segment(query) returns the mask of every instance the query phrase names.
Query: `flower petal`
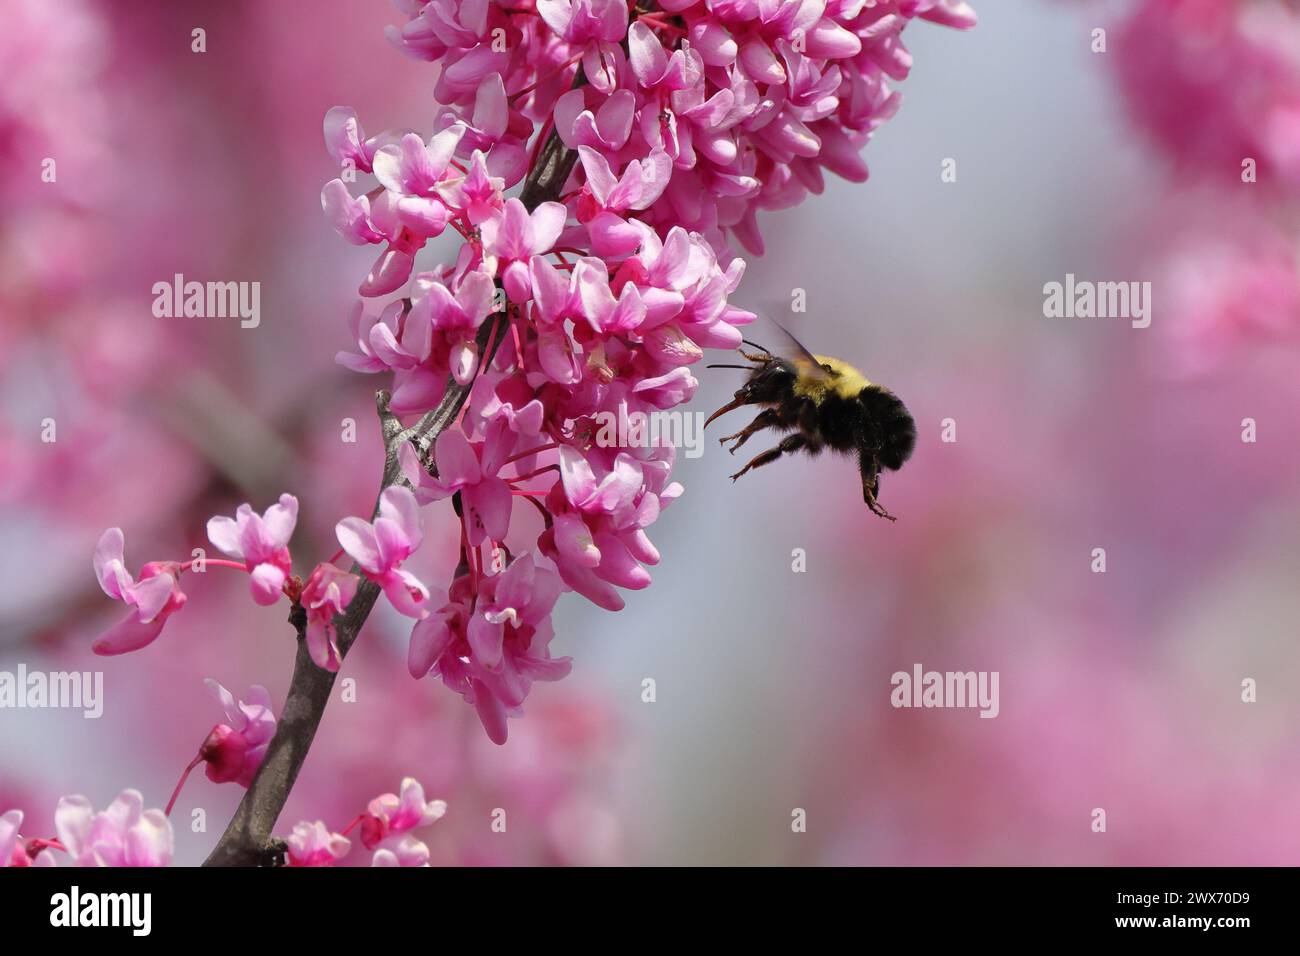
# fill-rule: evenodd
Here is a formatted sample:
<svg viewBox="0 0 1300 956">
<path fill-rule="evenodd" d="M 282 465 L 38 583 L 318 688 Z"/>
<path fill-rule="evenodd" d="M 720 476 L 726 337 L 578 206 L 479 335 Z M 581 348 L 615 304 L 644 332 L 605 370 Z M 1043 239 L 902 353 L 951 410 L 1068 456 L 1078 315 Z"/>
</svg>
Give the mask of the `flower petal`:
<svg viewBox="0 0 1300 956">
<path fill-rule="evenodd" d="M 348 517 L 336 523 L 336 537 L 342 547 L 363 569 L 372 573 L 379 573 L 381 569 L 379 548 L 374 529 L 371 524 L 358 517 Z"/>
</svg>

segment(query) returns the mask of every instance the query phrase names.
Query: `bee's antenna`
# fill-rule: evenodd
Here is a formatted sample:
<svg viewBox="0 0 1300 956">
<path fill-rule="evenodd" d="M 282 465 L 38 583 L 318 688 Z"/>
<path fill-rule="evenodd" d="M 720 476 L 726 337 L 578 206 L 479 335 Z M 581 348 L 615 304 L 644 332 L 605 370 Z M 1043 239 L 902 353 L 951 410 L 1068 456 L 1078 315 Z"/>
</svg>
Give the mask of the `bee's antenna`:
<svg viewBox="0 0 1300 956">
<path fill-rule="evenodd" d="M 705 367 L 710 368 L 737 369 L 750 371 L 752 367 L 748 366 L 743 366 L 731 364 L 710 364 Z"/>
</svg>

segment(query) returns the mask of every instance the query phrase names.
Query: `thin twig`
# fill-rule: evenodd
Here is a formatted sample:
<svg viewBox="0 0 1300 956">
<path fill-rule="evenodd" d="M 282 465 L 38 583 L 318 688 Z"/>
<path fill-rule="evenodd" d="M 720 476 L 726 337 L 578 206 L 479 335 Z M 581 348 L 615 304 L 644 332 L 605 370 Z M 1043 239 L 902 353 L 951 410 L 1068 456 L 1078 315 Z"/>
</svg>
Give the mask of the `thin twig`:
<svg viewBox="0 0 1300 956">
<path fill-rule="evenodd" d="M 204 866 L 248 866 L 275 865 L 283 860 L 283 843 L 272 839 L 273 829 L 301 770 L 330 697 L 336 675 L 314 665 L 305 641 L 306 612 L 296 603 L 289 617 L 297 632 L 297 651 L 290 689 L 263 761 L 246 794 Z M 389 394 L 381 390 L 376 397 L 385 446 L 385 462 L 379 491 L 404 482 L 398 457 L 403 444 L 414 439 L 422 462 L 439 435 L 456 420 L 474 381 L 460 385 L 449 379 L 446 391 L 438 406 L 424 415 L 414 426 L 405 429 L 389 408 Z M 559 198 L 577 157 L 552 130 L 537 163 L 525 184 L 520 198 L 530 212 L 543 202 Z M 364 577 L 353 600 L 335 621 L 340 659 L 347 654 L 376 602 L 381 589 Z M 510 315 L 505 311 L 494 315 L 479 329 L 478 354 L 486 354 L 485 367 L 504 337 Z M 351 572 L 359 575 L 360 569 L 354 565 Z M 372 517 L 378 510 L 378 494 Z"/>
</svg>

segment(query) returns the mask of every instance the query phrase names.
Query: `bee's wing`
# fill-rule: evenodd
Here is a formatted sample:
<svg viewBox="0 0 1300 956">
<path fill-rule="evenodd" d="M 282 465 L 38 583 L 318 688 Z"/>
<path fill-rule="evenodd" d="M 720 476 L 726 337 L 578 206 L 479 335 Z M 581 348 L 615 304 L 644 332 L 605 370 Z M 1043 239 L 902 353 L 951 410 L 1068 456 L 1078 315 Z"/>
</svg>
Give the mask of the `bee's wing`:
<svg viewBox="0 0 1300 956">
<path fill-rule="evenodd" d="M 800 376 L 816 381 L 829 382 L 831 375 L 808 349 L 804 347 L 787 329 L 774 319 L 768 318 L 779 333 L 775 348 L 769 351 L 793 365 Z"/>
</svg>

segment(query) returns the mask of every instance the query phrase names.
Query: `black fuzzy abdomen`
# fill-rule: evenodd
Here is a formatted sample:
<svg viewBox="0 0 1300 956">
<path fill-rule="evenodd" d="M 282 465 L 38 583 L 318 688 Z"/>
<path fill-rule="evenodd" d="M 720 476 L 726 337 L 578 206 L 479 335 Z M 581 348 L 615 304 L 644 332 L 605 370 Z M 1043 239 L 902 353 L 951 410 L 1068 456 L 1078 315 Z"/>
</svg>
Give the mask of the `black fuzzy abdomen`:
<svg viewBox="0 0 1300 956">
<path fill-rule="evenodd" d="M 827 395 L 818 405 L 805 398 L 806 410 L 805 415 L 823 444 L 839 452 L 856 452 L 860 445 L 860 437 L 863 431 L 864 408 L 856 399 L 845 399 L 837 395 Z"/>
<path fill-rule="evenodd" d="M 878 449 L 879 463 L 889 470 L 898 470 L 912 455 L 917 439 L 915 422 L 903 402 L 889 390 L 879 386 L 871 386 L 860 393 L 858 397 L 868 424 L 867 441 Z"/>
</svg>

